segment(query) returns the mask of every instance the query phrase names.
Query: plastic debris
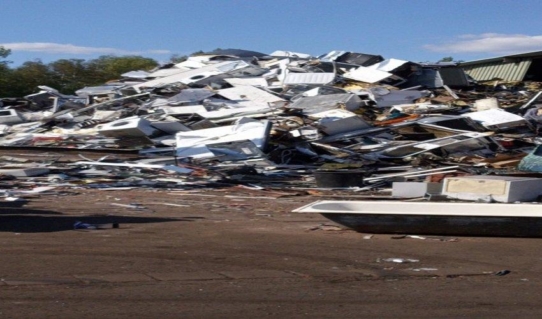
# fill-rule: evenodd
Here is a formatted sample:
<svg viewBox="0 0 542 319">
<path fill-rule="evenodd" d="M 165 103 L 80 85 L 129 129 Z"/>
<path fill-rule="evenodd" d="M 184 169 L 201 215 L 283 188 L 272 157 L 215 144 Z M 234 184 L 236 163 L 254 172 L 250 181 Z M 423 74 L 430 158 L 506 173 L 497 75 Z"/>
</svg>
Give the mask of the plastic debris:
<svg viewBox="0 0 542 319">
<path fill-rule="evenodd" d="M 88 230 L 109 229 L 114 228 L 118 228 L 121 226 L 117 223 L 107 224 L 96 224 L 86 223 L 79 221 L 78 221 L 74 223 L 73 227 L 75 230 L 79 230 L 83 229 Z"/>
<path fill-rule="evenodd" d="M 510 273 L 512 272 L 509 270 L 502 270 L 495 273 L 496 276 L 504 276 L 509 274 Z"/>
<path fill-rule="evenodd" d="M 378 259 L 377 262 L 384 261 L 384 262 L 401 263 L 416 263 L 420 261 L 418 259 L 400 258 L 386 258 L 384 259 Z"/>
</svg>

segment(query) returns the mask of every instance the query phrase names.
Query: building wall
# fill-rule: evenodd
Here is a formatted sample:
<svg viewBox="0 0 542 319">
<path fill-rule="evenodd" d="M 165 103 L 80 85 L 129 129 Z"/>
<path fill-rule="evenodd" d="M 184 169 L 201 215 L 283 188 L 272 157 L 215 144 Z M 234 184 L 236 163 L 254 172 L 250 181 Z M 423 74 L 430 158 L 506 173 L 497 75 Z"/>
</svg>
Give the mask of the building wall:
<svg viewBox="0 0 542 319">
<path fill-rule="evenodd" d="M 524 78 L 532 62 L 531 58 L 524 58 L 516 63 L 512 62 L 506 63 L 500 61 L 485 63 L 474 65 L 462 66 L 466 73 L 477 81 L 484 81 L 491 80 L 495 78 L 499 78 L 508 81 L 522 81 Z"/>
</svg>

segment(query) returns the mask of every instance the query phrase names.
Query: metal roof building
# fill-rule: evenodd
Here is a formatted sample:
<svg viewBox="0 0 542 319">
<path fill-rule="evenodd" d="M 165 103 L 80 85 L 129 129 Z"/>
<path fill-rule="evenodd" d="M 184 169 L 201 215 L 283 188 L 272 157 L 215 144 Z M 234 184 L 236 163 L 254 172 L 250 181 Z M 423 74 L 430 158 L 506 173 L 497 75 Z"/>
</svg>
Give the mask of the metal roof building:
<svg viewBox="0 0 542 319">
<path fill-rule="evenodd" d="M 463 62 L 459 65 L 469 76 L 478 81 L 485 81 L 495 79 L 500 79 L 508 81 L 542 81 L 542 51 L 535 51 L 524 53 L 504 56 L 478 60 Z"/>
</svg>

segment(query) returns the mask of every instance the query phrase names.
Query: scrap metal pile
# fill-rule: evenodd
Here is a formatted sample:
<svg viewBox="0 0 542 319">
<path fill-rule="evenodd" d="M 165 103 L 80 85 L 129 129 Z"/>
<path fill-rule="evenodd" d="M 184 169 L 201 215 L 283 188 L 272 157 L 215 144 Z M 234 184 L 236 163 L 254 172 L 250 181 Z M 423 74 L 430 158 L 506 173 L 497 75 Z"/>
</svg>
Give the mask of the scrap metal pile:
<svg viewBox="0 0 542 319">
<path fill-rule="evenodd" d="M 350 188 L 359 191 L 389 188 L 394 181 L 439 181 L 445 176 L 474 175 L 524 175 L 517 167 L 533 172 L 542 170 L 542 161 L 535 149 L 541 142 L 538 132 L 542 117 L 539 83 L 506 83 L 496 80 L 489 83 L 476 83 L 455 63 L 419 63 L 354 52 L 334 51 L 318 57 L 287 51 L 276 51 L 269 55 L 243 50 L 223 50 L 212 54 L 191 57 L 181 63 L 164 65 L 151 72 L 135 70 L 101 86 L 80 88 L 74 96 L 61 94 L 53 88 L 40 86 L 41 92 L 21 98 L 0 98 L 0 149 L 14 150 L 42 148 L 44 156 L 63 150 L 79 153 L 81 161 L 62 163 L 45 156 L 42 161 L 28 161 L 15 157 L 3 156 L 1 160 L 3 176 L 37 177 L 33 181 L 78 183 L 87 178 L 89 186 L 116 187 L 125 185 L 183 187 L 213 183 L 230 183 L 303 188 L 319 187 L 326 188 Z M 97 161 L 85 159 L 85 151 L 111 152 Z M 137 154 L 137 158 L 127 161 L 114 155 L 123 152 Z M 522 158 L 534 150 L 523 162 Z"/>
</svg>

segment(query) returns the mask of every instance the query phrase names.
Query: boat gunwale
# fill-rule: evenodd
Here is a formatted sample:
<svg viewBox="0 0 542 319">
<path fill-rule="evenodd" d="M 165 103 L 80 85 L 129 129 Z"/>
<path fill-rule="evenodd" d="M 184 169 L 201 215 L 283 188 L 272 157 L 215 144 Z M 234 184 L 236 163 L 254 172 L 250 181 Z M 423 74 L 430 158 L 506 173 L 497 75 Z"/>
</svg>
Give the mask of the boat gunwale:
<svg viewBox="0 0 542 319">
<path fill-rule="evenodd" d="M 416 211 L 381 211 L 367 210 L 349 211 L 344 209 L 328 210 L 314 208 L 314 206 L 321 204 L 327 204 L 338 203 L 336 204 L 351 203 L 359 204 L 368 203 L 383 206 L 388 203 L 398 204 L 400 203 L 413 206 L 412 204 L 423 205 L 428 205 L 428 203 L 420 202 L 383 201 L 335 201 L 319 200 L 293 210 L 294 213 L 325 214 L 339 214 L 362 215 L 396 215 L 403 216 L 412 215 L 416 216 L 451 217 L 478 217 L 489 218 L 493 217 L 498 218 L 510 217 L 517 218 L 542 218 L 542 204 L 522 204 L 500 203 L 480 203 L 438 202 L 432 202 L 430 206 L 441 205 L 451 205 L 475 208 L 476 205 L 491 205 L 494 209 L 491 213 L 483 212 L 466 212 L 460 209 L 456 212 L 445 212 L 441 213 L 428 211 L 424 212 Z M 540 212 L 524 212 L 525 207 L 540 209 Z M 511 211 L 495 212 L 498 209 L 514 209 Z M 519 212 L 512 212 L 519 209 Z"/>
</svg>

